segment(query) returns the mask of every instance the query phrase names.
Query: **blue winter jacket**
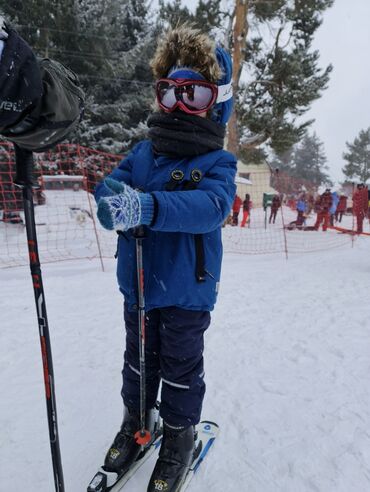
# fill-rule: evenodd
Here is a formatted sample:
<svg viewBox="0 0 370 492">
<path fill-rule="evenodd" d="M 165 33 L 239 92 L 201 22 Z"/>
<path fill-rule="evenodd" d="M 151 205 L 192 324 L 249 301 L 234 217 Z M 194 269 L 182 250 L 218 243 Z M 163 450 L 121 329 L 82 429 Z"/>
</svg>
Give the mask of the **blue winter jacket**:
<svg viewBox="0 0 370 492">
<path fill-rule="evenodd" d="M 305 212 L 307 207 L 306 206 L 306 202 L 304 200 L 300 199 L 297 203 L 296 208 L 298 212 Z"/>
<path fill-rule="evenodd" d="M 339 201 L 339 197 L 337 192 L 332 192 L 332 205 L 329 211 L 330 214 L 335 214 Z"/>
<path fill-rule="evenodd" d="M 231 208 L 236 190 L 234 182 L 236 171 L 236 158 L 230 153 L 223 150 L 213 151 L 200 156 L 183 159 L 154 154 L 151 141 L 146 140 L 139 143 L 110 175 L 114 179 L 124 182 L 143 191 L 152 193 L 156 203 L 156 211 L 154 222 L 147 228 L 147 235 L 143 242 L 145 297 L 146 310 L 169 306 L 174 306 L 191 310 L 213 310 L 219 288 L 222 254 L 221 227 Z M 120 290 L 123 294 L 130 310 L 136 310 L 138 306 L 135 240 L 130 231 L 118 235 L 118 256 L 117 275 Z M 202 234 L 203 239 L 206 277 L 204 282 L 198 282 L 195 275 L 196 265 L 195 235 Z M 182 180 L 173 191 L 166 191 L 166 185 L 171 179 L 171 173 L 176 170 L 182 171 L 184 175 Z M 193 182 L 191 178 L 193 170 L 200 171 L 201 179 L 194 190 L 182 190 L 186 183 Z M 95 197 L 98 202 L 101 192 L 101 184 L 96 187 Z"/>
</svg>

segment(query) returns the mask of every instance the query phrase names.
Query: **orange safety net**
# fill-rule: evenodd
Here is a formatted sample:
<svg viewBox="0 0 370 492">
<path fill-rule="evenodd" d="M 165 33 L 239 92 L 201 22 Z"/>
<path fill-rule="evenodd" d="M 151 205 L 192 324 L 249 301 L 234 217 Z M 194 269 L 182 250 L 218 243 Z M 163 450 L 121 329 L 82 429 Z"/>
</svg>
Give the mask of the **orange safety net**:
<svg viewBox="0 0 370 492">
<path fill-rule="evenodd" d="M 335 213 L 322 214 L 320 207 L 320 194 L 317 186 L 305 180 L 291 177 L 287 173 L 271 171 L 268 166 L 260 165 L 240 170 L 236 179 L 238 199 L 234 202 L 233 208 L 223 227 L 224 251 L 229 252 L 247 254 L 276 253 L 288 254 L 327 250 L 340 247 L 351 247 L 360 228 L 363 236 L 370 235 L 368 215 L 368 191 L 366 187 L 359 191 L 355 185 L 337 191 L 339 202 Z M 34 191 L 35 216 L 41 262 L 46 262 L 85 258 L 96 258 L 113 257 L 116 247 L 116 234 L 103 229 L 96 219 L 96 207 L 93 191 L 97 183 L 117 166 L 122 157 L 71 144 L 60 144 L 54 149 L 45 153 L 35 154 L 35 181 L 40 187 Z M 28 257 L 21 191 L 14 186 L 15 168 L 13 145 L 6 142 L 0 142 L 0 268 L 28 264 Z M 319 218 L 323 219 L 320 225 L 316 227 Z"/>
</svg>

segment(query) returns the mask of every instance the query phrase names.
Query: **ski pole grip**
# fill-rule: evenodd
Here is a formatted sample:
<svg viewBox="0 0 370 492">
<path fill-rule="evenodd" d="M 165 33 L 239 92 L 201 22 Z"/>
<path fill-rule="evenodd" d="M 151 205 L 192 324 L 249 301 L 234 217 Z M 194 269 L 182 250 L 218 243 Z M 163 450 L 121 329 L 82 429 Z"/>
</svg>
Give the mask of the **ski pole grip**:
<svg viewBox="0 0 370 492">
<path fill-rule="evenodd" d="M 146 236 L 145 226 L 143 225 L 141 225 L 134 228 L 133 233 L 134 237 L 137 239 L 145 238 Z"/>
<path fill-rule="evenodd" d="M 32 151 L 21 148 L 14 144 L 15 151 L 16 167 L 16 176 L 14 182 L 16 185 L 21 187 L 32 186 L 34 185 L 33 178 L 33 174 L 34 162 L 33 155 Z"/>
</svg>

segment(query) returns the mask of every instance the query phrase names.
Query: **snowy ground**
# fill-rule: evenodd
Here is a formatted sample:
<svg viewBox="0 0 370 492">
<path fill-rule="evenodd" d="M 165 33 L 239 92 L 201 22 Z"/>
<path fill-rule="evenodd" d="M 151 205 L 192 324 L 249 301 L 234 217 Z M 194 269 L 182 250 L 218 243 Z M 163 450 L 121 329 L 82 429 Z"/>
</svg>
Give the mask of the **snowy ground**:
<svg viewBox="0 0 370 492">
<path fill-rule="evenodd" d="M 370 421 L 369 238 L 359 238 L 354 247 L 309 254 L 293 255 L 287 262 L 283 255 L 253 256 L 225 254 L 221 294 L 206 341 L 206 370 L 207 390 L 203 416 L 219 422 L 221 429 L 220 437 L 208 460 L 191 487 L 192 492 L 232 492 L 368 492 L 370 488 Z M 120 375 L 123 346 L 121 299 L 116 287 L 113 261 L 107 263 L 107 272 L 100 272 L 99 262 L 79 261 L 45 265 L 43 271 L 53 350 L 61 446 L 67 492 L 84 492 L 121 422 Z M 0 279 L 0 492 L 50 492 L 54 490 L 48 436 L 41 361 L 33 295 L 28 268 L 1 270 Z M 126 492 L 145 492 L 152 462 L 139 475 L 127 484 Z"/>
</svg>

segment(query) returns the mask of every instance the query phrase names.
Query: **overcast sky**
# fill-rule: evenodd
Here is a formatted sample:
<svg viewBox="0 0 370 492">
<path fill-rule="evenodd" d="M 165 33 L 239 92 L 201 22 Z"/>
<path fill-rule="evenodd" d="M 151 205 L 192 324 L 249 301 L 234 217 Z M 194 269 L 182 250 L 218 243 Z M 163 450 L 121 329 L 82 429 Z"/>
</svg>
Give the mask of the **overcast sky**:
<svg viewBox="0 0 370 492">
<path fill-rule="evenodd" d="M 325 12 L 323 24 L 316 33 L 313 48 L 319 50 L 321 55 L 320 66 L 324 67 L 331 63 L 334 67 L 330 80 L 328 89 L 324 92 L 322 98 L 314 103 L 311 110 L 306 114 L 307 120 L 312 118 L 316 120 L 312 127 L 324 144 L 331 176 L 336 181 L 344 180 L 341 170 L 345 163 L 342 158 L 342 153 L 346 149 L 345 142 L 352 142 L 361 129 L 367 129 L 370 125 L 370 0 L 335 0 L 333 7 Z M 192 7 L 198 4 L 197 0 L 182 0 L 185 5 Z"/>
<path fill-rule="evenodd" d="M 325 13 L 323 23 L 315 35 L 314 47 L 321 52 L 321 67 L 331 63 L 334 67 L 329 83 L 329 87 L 323 94 L 322 98 L 314 103 L 308 115 L 316 120 L 313 126 L 319 137 L 323 140 L 332 177 L 337 180 L 343 180 L 341 169 L 345 163 L 342 159 L 342 153 L 346 149 L 345 142 L 352 142 L 361 129 L 370 128 L 370 0 L 335 0 L 334 6 Z"/>
</svg>

